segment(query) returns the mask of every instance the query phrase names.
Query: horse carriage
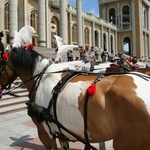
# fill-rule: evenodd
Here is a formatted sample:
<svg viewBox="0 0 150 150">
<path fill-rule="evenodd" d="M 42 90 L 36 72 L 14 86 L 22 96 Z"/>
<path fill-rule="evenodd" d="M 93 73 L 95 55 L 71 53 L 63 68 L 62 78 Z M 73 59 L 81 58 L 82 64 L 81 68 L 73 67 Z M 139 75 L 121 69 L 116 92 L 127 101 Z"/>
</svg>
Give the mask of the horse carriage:
<svg viewBox="0 0 150 150">
<path fill-rule="evenodd" d="M 137 62 L 137 64 L 140 68 L 130 67 L 125 61 L 128 57 L 128 59 L 132 56 L 127 55 L 123 53 L 120 55 L 119 62 L 117 65 L 112 63 L 109 67 L 106 67 L 105 72 L 109 74 L 110 72 L 110 74 L 113 73 L 121 73 L 125 72 L 124 73 L 131 72 L 135 71 L 133 72 L 139 72 L 150 76 L 150 64 L 147 58 L 147 62 L 143 57 L 143 61 L 142 62 L 140 61 Z"/>
<path fill-rule="evenodd" d="M 22 46 L 22 42 L 18 41 L 9 53 L 7 58 L 1 58 L 0 63 L 0 83 L 3 89 L 4 89 L 18 77 L 22 80 L 29 92 L 28 113 L 37 127 L 40 140 L 41 140 L 47 150 L 51 150 L 52 148 L 57 149 L 55 139 L 59 138 L 63 150 L 69 149 L 68 141 L 79 141 L 85 144 L 85 150 L 96 149 L 89 143 L 95 143 L 104 142 L 109 140 L 113 140 L 113 146 L 115 150 L 146 150 L 150 149 L 150 94 L 149 90 L 150 84 L 150 77 L 144 74 L 135 72 L 115 74 L 96 73 L 82 70 L 73 70 L 68 68 L 67 64 L 62 63 L 54 64 L 52 60 L 44 57 L 32 49 L 33 47 L 28 47 Z M 33 30 L 32 31 L 30 26 L 28 31 L 30 36 Z M 24 38 L 23 42 L 27 42 Z"/>
</svg>

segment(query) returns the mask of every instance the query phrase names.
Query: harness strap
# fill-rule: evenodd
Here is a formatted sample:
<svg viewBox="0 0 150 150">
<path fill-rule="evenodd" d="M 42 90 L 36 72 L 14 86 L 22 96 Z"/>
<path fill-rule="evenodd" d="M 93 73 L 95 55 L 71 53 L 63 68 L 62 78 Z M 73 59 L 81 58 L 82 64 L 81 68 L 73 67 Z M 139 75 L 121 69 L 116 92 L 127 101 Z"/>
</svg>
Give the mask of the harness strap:
<svg viewBox="0 0 150 150">
<path fill-rule="evenodd" d="M 34 100 L 36 91 L 39 86 L 41 79 L 43 76 L 43 75 L 47 69 L 51 64 L 50 59 L 49 62 L 40 73 L 41 74 L 38 74 L 37 78 L 34 85 L 33 86 L 30 92 L 29 93 L 29 97 L 33 102 Z M 32 96 L 31 98 L 31 94 L 34 94 Z M 36 87 L 36 85 L 37 85 L 37 86 Z M 33 92 L 34 92 L 35 93 L 33 93 Z"/>
<path fill-rule="evenodd" d="M 53 103 L 54 117 L 56 121 L 57 122 L 58 122 L 57 115 L 56 107 L 57 105 L 57 99 L 58 95 L 61 91 L 65 85 L 66 84 L 74 77 L 77 75 L 80 75 L 75 72 L 70 72 L 72 73 L 68 72 L 58 83 L 54 88 L 52 92 L 53 92 L 53 94 L 52 98 L 50 102 L 52 102 L 52 104 L 49 103 L 48 109 L 50 112 L 50 108 L 52 105 Z M 58 128 L 61 134 L 62 134 L 62 133 L 60 129 L 59 125 L 57 125 Z"/>
<path fill-rule="evenodd" d="M 50 101 L 49 105 L 47 109 L 45 109 L 41 107 L 36 105 L 35 102 L 30 100 L 27 104 L 28 106 L 28 111 L 28 115 L 31 117 L 36 117 L 39 122 L 43 122 L 45 120 L 50 132 L 50 134 L 56 137 L 56 133 L 52 133 L 51 130 L 50 125 L 49 127 L 48 122 L 52 122 L 57 125 L 58 128 L 61 135 L 63 136 L 60 136 L 66 139 L 64 140 L 70 140 L 64 136 L 61 131 L 61 129 L 62 129 L 74 137 L 81 142 L 86 145 L 86 148 L 96 150 L 96 148 L 95 148 L 89 144 L 88 135 L 88 133 L 85 137 L 85 139 L 83 139 L 72 132 L 70 131 L 59 122 L 57 118 L 57 113 L 56 108 L 58 95 L 64 87 L 71 79 L 77 75 L 79 75 L 83 73 L 84 72 L 79 72 L 81 73 L 74 71 L 76 72 L 67 72 L 67 73 L 58 83 L 54 88 L 53 91 L 53 95 L 51 100 Z M 97 83 L 99 81 L 103 74 L 101 74 L 95 79 L 94 83 Z M 86 133 L 87 131 L 87 117 L 85 117 L 85 122 L 84 120 L 85 128 Z M 53 105 L 54 117 L 49 113 L 52 107 Z M 85 112 L 85 116 L 87 116 L 87 106 L 85 102 L 85 108 L 86 108 Z M 87 103 L 88 102 L 88 98 L 86 98 Z M 29 110 L 29 109 L 33 109 L 31 110 Z"/>
<path fill-rule="evenodd" d="M 91 145 L 90 145 L 89 141 L 88 132 L 88 128 L 87 123 L 88 125 L 87 120 L 87 111 L 88 103 L 89 95 L 87 92 L 85 96 L 84 111 L 84 134 L 86 142 L 85 148 L 83 149 L 87 150 L 90 150 Z M 103 75 L 101 73 L 95 80 L 93 83 L 95 84 L 101 80 Z"/>
</svg>

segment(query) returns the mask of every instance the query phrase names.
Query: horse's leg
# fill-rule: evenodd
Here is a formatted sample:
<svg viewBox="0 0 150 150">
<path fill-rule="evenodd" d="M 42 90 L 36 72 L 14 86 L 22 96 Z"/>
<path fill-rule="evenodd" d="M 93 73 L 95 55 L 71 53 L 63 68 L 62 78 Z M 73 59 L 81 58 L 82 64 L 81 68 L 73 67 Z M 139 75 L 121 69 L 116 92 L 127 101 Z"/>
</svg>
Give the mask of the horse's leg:
<svg viewBox="0 0 150 150">
<path fill-rule="evenodd" d="M 105 147 L 105 142 L 100 142 L 99 145 L 99 149 L 102 150 L 106 150 Z"/>
<path fill-rule="evenodd" d="M 59 134 L 58 135 L 58 136 L 61 147 L 62 150 L 69 150 L 69 145 L 68 141 L 63 138 L 63 135 Z"/>
<path fill-rule="evenodd" d="M 48 134 L 43 126 L 43 124 L 36 121 L 36 119 L 32 118 L 32 120 L 35 124 L 37 127 L 38 131 L 38 135 L 41 141 L 47 150 L 53 150 L 51 149 L 56 150 L 57 150 L 56 139 L 55 138 L 51 139 L 50 138 Z"/>
</svg>

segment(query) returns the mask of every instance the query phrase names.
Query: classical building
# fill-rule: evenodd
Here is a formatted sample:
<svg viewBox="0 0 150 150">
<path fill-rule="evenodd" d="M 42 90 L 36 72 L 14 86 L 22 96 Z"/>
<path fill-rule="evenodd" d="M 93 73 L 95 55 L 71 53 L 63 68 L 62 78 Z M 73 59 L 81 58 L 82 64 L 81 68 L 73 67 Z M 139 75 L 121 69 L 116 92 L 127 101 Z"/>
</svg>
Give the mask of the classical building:
<svg viewBox="0 0 150 150">
<path fill-rule="evenodd" d="M 18 31 L 22 27 L 28 24 L 34 27 L 37 33 L 33 37 L 33 44 L 37 46 L 50 48 L 56 46 L 54 36 L 52 36 L 56 34 L 62 37 L 64 43 L 69 44 L 74 44 L 80 46 L 87 47 L 94 46 L 102 50 L 106 49 L 112 53 L 124 52 L 131 55 L 137 56 L 138 58 L 142 58 L 142 56 L 150 56 L 150 10 L 150 0 L 98 0 L 96 5 L 99 5 L 99 17 L 94 16 L 92 13 L 82 11 L 82 0 L 76 0 L 76 7 L 68 5 L 68 0 L 0 0 L 0 30 L 4 30 L 3 31 L 5 35 L 4 39 L 4 43 L 8 43 L 13 42 L 14 35 L 14 31 Z"/>
</svg>

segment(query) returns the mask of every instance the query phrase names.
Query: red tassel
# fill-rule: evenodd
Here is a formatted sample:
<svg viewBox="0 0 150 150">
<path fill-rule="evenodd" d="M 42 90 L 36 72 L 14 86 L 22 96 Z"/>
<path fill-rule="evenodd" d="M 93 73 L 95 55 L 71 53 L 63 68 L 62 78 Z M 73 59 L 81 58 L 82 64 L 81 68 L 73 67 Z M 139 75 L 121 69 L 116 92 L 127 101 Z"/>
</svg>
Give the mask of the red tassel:
<svg viewBox="0 0 150 150">
<path fill-rule="evenodd" d="M 87 93 L 90 95 L 94 95 L 96 92 L 96 84 L 94 82 L 89 88 L 88 86 Z"/>
<path fill-rule="evenodd" d="M 9 58 L 8 53 L 4 53 L 3 56 L 4 59 L 8 59 Z"/>
</svg>

